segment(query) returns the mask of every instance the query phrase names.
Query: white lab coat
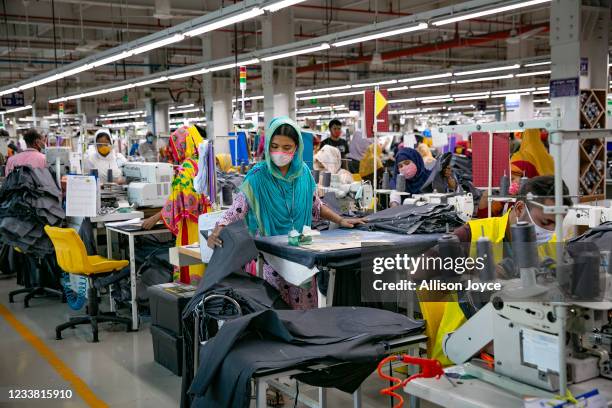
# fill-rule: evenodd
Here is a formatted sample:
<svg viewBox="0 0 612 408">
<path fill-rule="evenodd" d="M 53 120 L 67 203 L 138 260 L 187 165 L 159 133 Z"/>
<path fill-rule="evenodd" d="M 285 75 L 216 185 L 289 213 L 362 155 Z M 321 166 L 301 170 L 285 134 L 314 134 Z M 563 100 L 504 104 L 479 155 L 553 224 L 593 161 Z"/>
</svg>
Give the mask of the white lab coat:
<svg viewBox="0 0 612 408">
<path fill-rule="evenodd" d="M 118 164 L 118 159 L 115 152 L 112 151 L 105 157 L 98 153 L 97 149 L 91 150 L 90 148 L 83 162 L 83 173 L 88 175 L 92 169 L 97 169 L 99 180 L 103 183 L 107 183 L 107 174 L 109 169 L 112 169 L 113 177 L 113 181 L 123 177 L 122 172 Z"/>
</svg>

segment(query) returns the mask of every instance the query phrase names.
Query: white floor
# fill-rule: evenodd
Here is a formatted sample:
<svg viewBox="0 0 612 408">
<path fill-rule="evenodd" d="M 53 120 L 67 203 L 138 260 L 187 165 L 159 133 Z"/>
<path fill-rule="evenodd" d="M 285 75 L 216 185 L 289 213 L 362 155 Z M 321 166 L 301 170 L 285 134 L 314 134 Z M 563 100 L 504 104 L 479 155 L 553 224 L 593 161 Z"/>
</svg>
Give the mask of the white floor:
<svg viewBox="0 0 612 408">
<path fill-rule="evenodd" d="M 154 362 L 151 337 L 148 324 L 144 324 L 138 332 L 127 333 L 122 326 L 112 327 L 107 323 L 100 327 L 100 343 L 91 343 L 91 333 L 88 325 L 66 330 L 61 341 L 55 340 L 54 327 L 65 321 L 73 312 L 56 298 L 44 298 L 31 301 L 30 308 L 24 309 L 21 294 L 12 305 L 8 303 L 8 293 L 17 288 L 15 278 L 0 280 L 0 303 L 35 335 L 39 337 L 50 350 L 86 384 L 96 397 L 108 406 L 117 408 L 140 407 L 172 408 L 179 406 L 180 394 L 180 378 Z M 53 366 L 10 325 L 5 318 L 0 316 L 0 407 L 83 407 L 92 406 L 77 394 L 74 385 L 64 379 L 57 367 Z M 8 389 L 73 389 L 73 397 L 69 400 L 59 401 L 51 400 L 7 402 Z M 374 375 L 365 382 L 363 389 L 363 407 L 390 407 L 389 398 L 377 394 L 384 383 Z M 352 401 L 349 395 L 330 389 L 328 396 L 330 408 L 352 407 Z M 315 398 L 316 391 L 302 384 L 300 392 Z M 285 397 L 287 407 L 293 407 L 293 400 Z M 432 407 L 428 404 L 421 403 L 421 407 Z"/>
</svg>

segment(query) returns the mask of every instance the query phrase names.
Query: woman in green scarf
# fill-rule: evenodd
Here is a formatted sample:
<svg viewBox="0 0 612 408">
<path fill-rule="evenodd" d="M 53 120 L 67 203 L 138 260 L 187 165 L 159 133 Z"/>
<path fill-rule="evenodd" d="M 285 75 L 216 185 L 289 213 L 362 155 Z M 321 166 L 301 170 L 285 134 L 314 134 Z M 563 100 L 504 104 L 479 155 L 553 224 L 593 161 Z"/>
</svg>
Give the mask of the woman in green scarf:
<svg viewBox="0 0 612 408">
<path fill-rule="evenodd" d="M 259 163 L 249 171 L 232 206 L 218 223 L 215 230 L 208 239 L 208 245 L 212 248 L 223 245 L 218 236 L 223 227 L 244 218 L 252 235 L 264 236 L 285 235 L 294 229 L 300 233 L 303 227 L 311 225 L 312 220 L 325 219 L 336 223 L 345 229 L 364 222 L 358 219 L 346 219 L 335 213 L 323 204 L 316 194 L 316 185 L 309 169 L 303 161 L 303 140 L 298 126 L 287 116 L 273 119 L 266 132 L 265 148 L 265 161 Z M 270 267 L 267 263 L 264 267 L 264 279 L 277 288 L 285 301 L 294 309 L 305 309 L 317 307 L 316 276 L 307 287 L 297 287 L 289 284 Z"/>
</svg>

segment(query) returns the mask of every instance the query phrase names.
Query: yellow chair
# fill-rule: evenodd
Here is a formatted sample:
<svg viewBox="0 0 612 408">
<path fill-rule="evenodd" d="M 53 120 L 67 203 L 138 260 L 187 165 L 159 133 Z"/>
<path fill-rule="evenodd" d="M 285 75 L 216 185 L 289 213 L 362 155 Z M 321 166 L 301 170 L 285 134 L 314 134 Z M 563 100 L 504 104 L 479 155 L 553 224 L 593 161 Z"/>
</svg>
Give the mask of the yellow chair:
<svg viewBox="0 0 612 408">
<path fill-rule="evenodd" d="M 133 321 L 128 318 L 119 317 L 114 313 L 99 312 L 98 292 L 94 283 L 96 279 L 127 267 L 129 262 L 124 260 L 118 261 L 112 260 L 99 256 L 88 256 L 84 244 L 75 230 L 71 228 L 61 228 L 46 226 L 45 231 L 53 243 L 58 264 L 66 273 L 86 276 L 88 280 L 88 288 L 87 292 L 88 302 L 88 316 L 71 317 L 69 321 L 56 327 L 56 339 L 60 340 L 62 331 L 69 327 L 73 328 L 77 325 L 90 324 L 92 328 L 93 342 L 98 342 L 98 323 L 107 322 L 125 323 L 129 332 Z"/>
</svg>

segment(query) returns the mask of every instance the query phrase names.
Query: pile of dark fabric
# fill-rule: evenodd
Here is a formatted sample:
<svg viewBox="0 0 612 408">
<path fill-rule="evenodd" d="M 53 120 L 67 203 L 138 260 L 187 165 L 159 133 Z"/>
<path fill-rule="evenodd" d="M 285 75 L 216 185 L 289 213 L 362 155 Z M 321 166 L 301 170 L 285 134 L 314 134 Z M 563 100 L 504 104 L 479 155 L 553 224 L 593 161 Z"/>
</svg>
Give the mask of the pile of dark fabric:
<svg viewBox="0 0 612 408">
<path fill-rule="evenodd" d="M 218 190 L 225 186 L 229 186 L 236 192 L 237 192 L 245 177 L 245 175 L 233 172 L 229 173 L 223 172 L 217 169 L 217 176 Z"/>
<path fill-rule="evenodd" d="M 356 228 L 367 229 L 373 231 L 380 230 L 403 234 L 413 234 L 442 233 L 453 230 L 458 227 L 464 224 L 457 214 L 455 209 L 452 205 L 446 204 L 434 204 L 429 203 L 421 205 L 414 204 L 399 206 L 387 209 L 365 217 L 366 224 Z"/>
<path fill-rule="evenodd" d="M 333 387 L 352 394 L 376 368 L 379 361 L 386 356 L 385 345 L 388 341 L 420 332 L 424 322 L 414 321 L 402 315 L 378 309 L 350 307 L 331 307 L 304 311 L 288 310 L 265 310 L 226 322 L 215 336 L 203 346 L 200 367 L 188 392 L 194 396 L 192 407 L 249 407 L 251 393 L 251 379 L 258 370 L 276 370 L 325 362 L 329 366 L 324 370 L 294 375 L 295 380 L 314 386 Z"/>
<path fill-rule="evenodd" d="M 9 175 L 0 189 L 0 242 L 18 248 L 24 253 L 39 257 L 43 257 L 54 252 L 52 244 L 44 230 L 44 225 L 60 226 L 65 217 L 65 212 L 62 206 L 62 192 L 50 170 L 46 168 L 34 169 L 29 166 L 22 166 L 14 169 Z"/>
</svg>

